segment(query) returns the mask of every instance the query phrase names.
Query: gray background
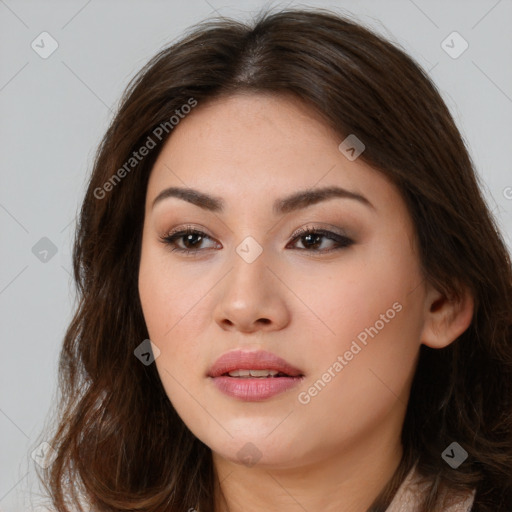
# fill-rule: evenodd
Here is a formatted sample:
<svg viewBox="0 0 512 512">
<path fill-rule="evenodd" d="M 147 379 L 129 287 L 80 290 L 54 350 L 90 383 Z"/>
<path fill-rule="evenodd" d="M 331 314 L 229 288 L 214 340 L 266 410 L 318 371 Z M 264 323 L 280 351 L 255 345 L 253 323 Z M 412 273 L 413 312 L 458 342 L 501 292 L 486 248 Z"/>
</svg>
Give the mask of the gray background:
<svg viewBox="0 0 512 512">
<path fill-rule="evenodd" d="M 0 0 L 0 132 L 1 150 L 0 224 L 2 237 L 0 268 L 1 352 L 0 369 L 0 511 L 36 510 L 42 504 L 30 454 L 41 443 L 40 433 L 55 396 L 58 353 L 74 304 L 70 254 L 75 220 L 96 149 L 124 87 L 137 70 L 164 45 L 179 37 L 187 27 L 214 14 L 248 19 L 264 6 L 320 6 L 353 12 L 364 23 L 403 46 L 431 75 L 438 85 L 463 134 L 484 185 L 484 193 L 508 243 L 512 247 L 512 174 L 510 170 L 510 149 L 512 138 L 512 0 L 437 1 L 427 0 L 349 0 L 334 2 L 266 2 L 254 1 L 188 0 L 185 6 L 177 1 L 30 1 Z M 454 31 L 458 31 L 470 46 L 457 59 L 448 55 L 440 44 Z M 45 30 L 59 43 L 56 52 L 44 60 L 30 45 Z M 46 236 L 58 252 L 38 256 L 31 249 Z M 448 40 L 454 51 L 461 48 L 460 42 Z"/>
</svg>

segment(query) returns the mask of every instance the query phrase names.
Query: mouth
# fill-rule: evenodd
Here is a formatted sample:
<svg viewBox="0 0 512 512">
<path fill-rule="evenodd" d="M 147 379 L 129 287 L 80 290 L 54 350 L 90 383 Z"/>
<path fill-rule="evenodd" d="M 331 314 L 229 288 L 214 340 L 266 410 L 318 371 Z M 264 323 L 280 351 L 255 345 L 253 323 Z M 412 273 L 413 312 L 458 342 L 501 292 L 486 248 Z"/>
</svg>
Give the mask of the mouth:
<svg viewBox="0 0 512 512">
<path fill-rule="evenodd" d="M 235 378 L 243 378 L 294 377 L 303 376 L 303 372 L 282 358 L 268 351 L 248 351 L 234 350 L 226 353 L 219 357 L 211 367 L 208 372 L 209 377 L 229 376 Z"/>
<path fill-rule="evenodd" d="M 275 370 L 265 369 L 238 369 L 225 373 L 221 376 L 227 376 L 235 378 L 239 378 L 243 379 L 250 378 L 271 378 L 292 377 L 292 376 L 283 372 Z"/>
<path fill-rule="evenodd" d="M 238 350 L 226 353 L 218 359 L 210 369 L 207 376 L 211 378 L 217 389 L 230 397 L 245 401 L 262 401 L 284 392 L 294 387 L 303 380 L 304 376 L 303 372 L 291 364 L 276 355 L 266 351 L 246 352 Z"/>
</svg>

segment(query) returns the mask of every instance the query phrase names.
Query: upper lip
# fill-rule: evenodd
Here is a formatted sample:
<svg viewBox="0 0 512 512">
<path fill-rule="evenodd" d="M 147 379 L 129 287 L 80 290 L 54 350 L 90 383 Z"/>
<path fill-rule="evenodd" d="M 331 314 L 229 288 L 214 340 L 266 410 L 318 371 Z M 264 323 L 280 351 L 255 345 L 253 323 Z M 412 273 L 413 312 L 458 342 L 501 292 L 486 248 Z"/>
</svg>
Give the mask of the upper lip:
<svg viewBox="0 0 512 512">
<path fill-rule="evenodd" d="M 252 369 L 257 370 L 262 370 L 266 369 L 273 370 L 292 376 L 301 376 L 302 372 L 298 369 L 280 357 L 268 351 L 248 351 L 234 350 L 221 355 L 210 368 L 208 372 L 208 376 L 213 377 L 217 377 L 229 372 L 240 369 L 248 370 Z"/>
</svg>

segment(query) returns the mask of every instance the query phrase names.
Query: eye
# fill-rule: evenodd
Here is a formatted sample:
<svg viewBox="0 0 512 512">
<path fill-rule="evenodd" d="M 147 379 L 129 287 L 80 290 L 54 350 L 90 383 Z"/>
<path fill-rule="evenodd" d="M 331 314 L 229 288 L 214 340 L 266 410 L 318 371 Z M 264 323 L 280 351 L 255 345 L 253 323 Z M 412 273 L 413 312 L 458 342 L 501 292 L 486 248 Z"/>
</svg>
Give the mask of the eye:
<svg viewBox="0 0 512 512">
<path fill-rule="evenodd" d="M 348 247 L 354 243 L 354 241 L 343 235 L 326 230 L 307 227 L 300 229 L 292 235 L 294 237 L 292 241 L 300 240 L 304 248 L 298 250 L 304 250 L 310 252 L 324 253 L 342 249 Z M 326 240 L 334 242 L 334 247 L 326 249 L 324 243 Z"/>
<path fill-rule="evenodd" d="M 204 240 L 211 240 L 211 238 L 203 232 L 190 227 L 188 227 L 184 230 L 172 232 L 160 238 L 160 240 L 171 248 L 171 252 L 175 251 L 189 255 L 192 254 L 197 254 L 199 251 L 199 247 Z M 180 247 L 178 242 L 183 242 L 184 247 Z"/>
<path fill-rule="evenodd" d="M 292 242 L 300 241 L 304 248 L 298 248 L 298 250 L 316 253 L 324 253 L 349 247 L 354 241 L 343 235 L 327 230 L 307 227 L 300 229 L 293 234 Z M 198 255 L 201 251 L 201 245 L 207 240 L 213 240 L 208 235 L 201 231 L 188 226 L 188 228 L 172 232 L 160 238 L 161 242 L 169 246 L 172 252 L 176 251 L 188 255 Z M 325 242 L 331 242 L 331 248 L 325 248 Z M 218 242 L 215 248 L 220 248 L 222 247 Z"/>
</svg>

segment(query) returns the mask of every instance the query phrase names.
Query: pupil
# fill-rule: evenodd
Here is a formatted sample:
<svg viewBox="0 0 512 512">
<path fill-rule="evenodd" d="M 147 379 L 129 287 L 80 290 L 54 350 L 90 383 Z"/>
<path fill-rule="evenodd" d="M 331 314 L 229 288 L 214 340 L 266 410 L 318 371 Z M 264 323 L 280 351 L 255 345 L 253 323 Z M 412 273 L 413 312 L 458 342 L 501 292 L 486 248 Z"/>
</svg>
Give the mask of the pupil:
<svg viewBox="0 0 512 512">
<path fill-rule="evenodd" d="M 193 238 L 196 237 L 200 239 L 202 238 L 201 235 L 192 233 L 185 236 L 185 245 L 188 249 L 189 248 L 188 244 L 191 243 L 192 243 L 192 248 L 194 248 L 195 243 L 192 242 Z M 196 241 L 197 243 L 197 240 Z"/>
<path fill-rule="evenodd" d="M 307 240 L 306 245 L 308 246 L 317 245 L 319 240 L 319 237 L 320 239 L 322 235 L 316 234 L 309 234 L 304 236 L 304 238 Z M 317 240 L 312 243 L 309 242 L 312 242 L 312 239 L 316 239 Z"/>
</svg>

